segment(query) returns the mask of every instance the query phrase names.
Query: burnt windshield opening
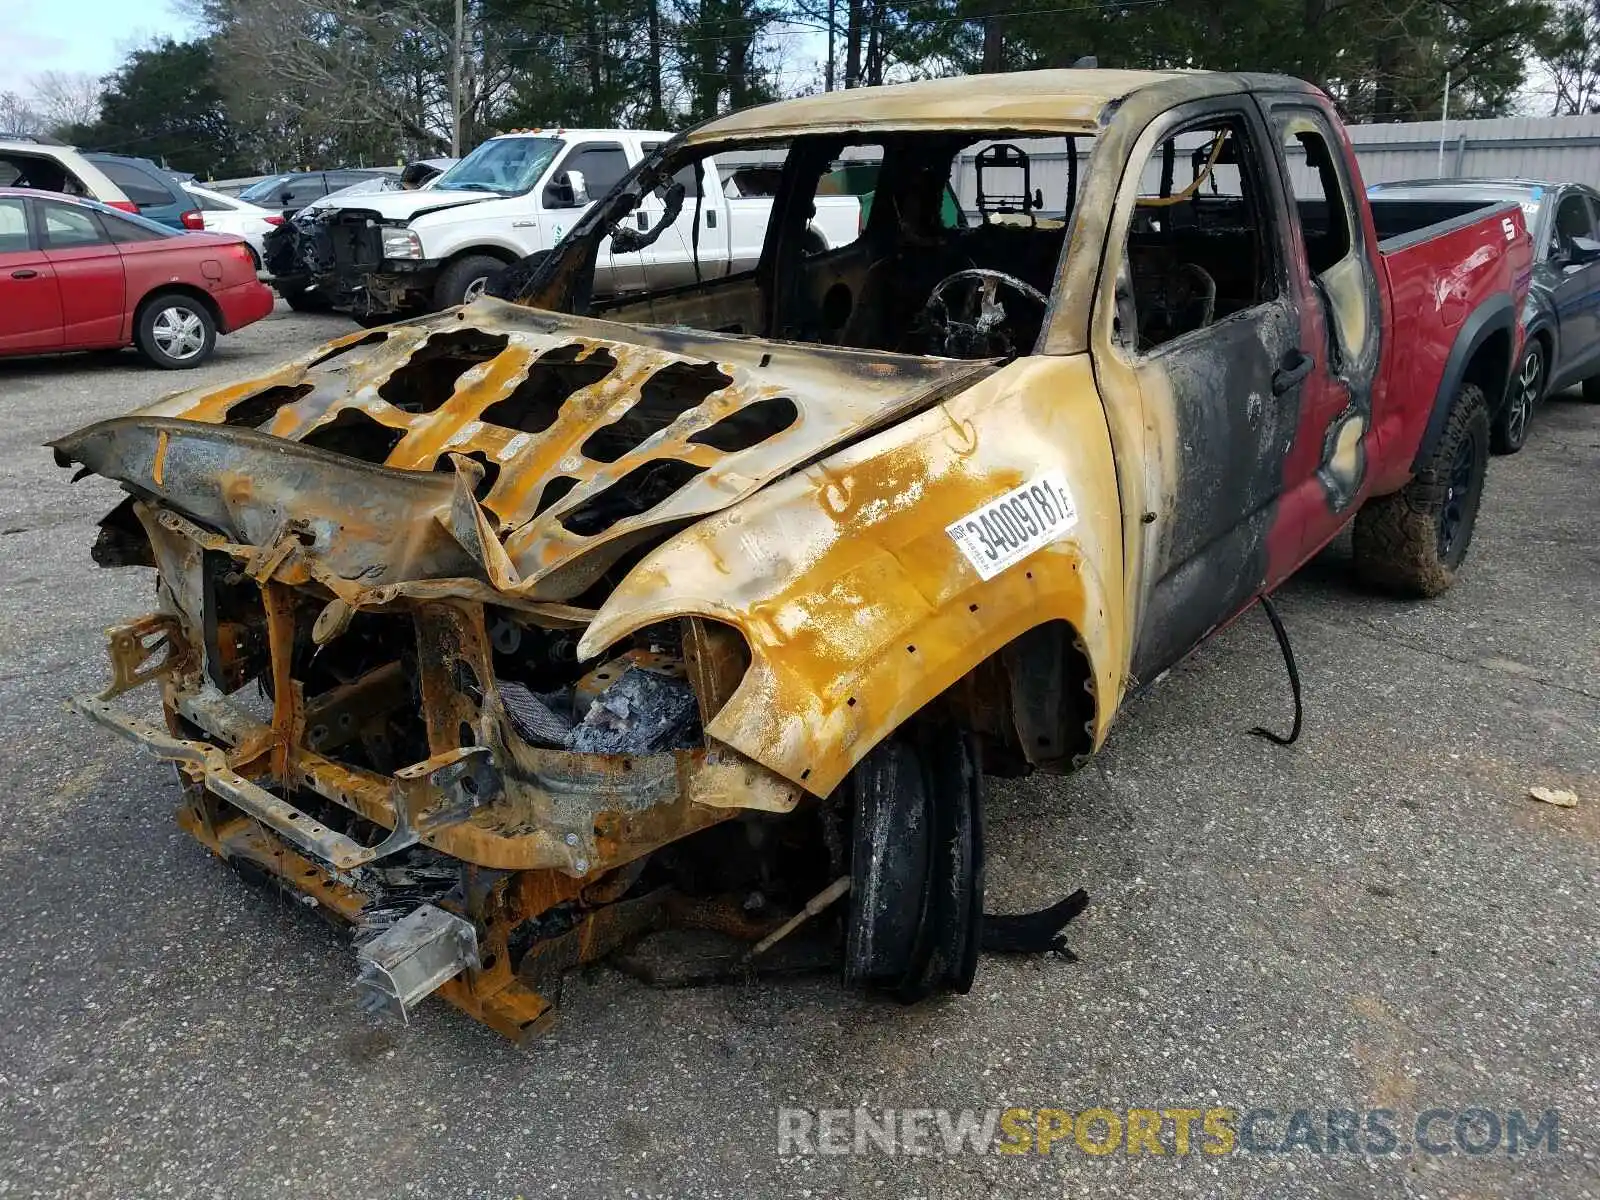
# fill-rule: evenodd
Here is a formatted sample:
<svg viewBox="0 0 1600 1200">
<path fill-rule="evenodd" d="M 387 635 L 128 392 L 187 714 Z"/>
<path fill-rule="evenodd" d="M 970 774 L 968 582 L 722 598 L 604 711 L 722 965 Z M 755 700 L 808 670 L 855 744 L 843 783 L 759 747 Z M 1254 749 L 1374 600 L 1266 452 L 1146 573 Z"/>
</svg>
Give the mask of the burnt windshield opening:
<svg viewBox="0 0 1600 1200">
<path fill-rule="evenodd" d="M 1023 354 L 1037 344 L 1094 142 L 1093 134 L 998 128 L 991 131 L 833 133 L 774 140 L 671 146 L 648 159 L 576 225 L 571 237 L 541 263 L 513 273 L 523 303 L 633 323 L 674 326 L 869 350 L 975 359 Z"/>
</svg>

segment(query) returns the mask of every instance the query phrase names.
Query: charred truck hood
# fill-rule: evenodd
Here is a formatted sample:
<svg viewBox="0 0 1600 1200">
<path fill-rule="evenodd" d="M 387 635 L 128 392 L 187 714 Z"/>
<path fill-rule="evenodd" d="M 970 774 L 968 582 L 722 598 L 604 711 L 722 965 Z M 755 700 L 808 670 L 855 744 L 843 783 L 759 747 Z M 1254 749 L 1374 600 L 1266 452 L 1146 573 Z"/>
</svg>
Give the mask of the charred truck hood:
<svg viewBox="0 0 1600 1200">
<path fill-rule="evenodd" d="M 463 310 L 340 339 L 260 379 L 176 394 L 129 416 L 97 423 L 52 443 L 59 463 L 76 463 L 236 543 L 271 549 L 287 542 L 307 575 L 356 605 L 424 583 L 430 593 L 485 597 L 491 590 L 508 603 L 572 603 L 590 592 L 624 556 L 750 496 L 771 481 L 975 382 L 998 364 L 843 350 L 608 322 L 544 312 L 486 299 Z"/>
</svg>

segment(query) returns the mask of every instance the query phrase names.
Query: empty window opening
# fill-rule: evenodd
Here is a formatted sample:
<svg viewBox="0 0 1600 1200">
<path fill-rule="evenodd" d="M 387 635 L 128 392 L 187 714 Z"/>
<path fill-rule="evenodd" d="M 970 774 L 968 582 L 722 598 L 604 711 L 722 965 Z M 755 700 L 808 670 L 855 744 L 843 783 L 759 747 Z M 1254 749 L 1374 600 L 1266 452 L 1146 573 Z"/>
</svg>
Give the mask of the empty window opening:
<svg viewBox="0 0 1600 1200">
<path fill-rule="evenodd" d="M 713 393 L 731 384 L 732 379 L 711 363 L 673 363 L 659 370 L 641 386 L 638 401 L 614 422 L 596 431 L 582 444 L 581 453 L 592 460 L 604 463 L 615 462 L 701 403 Z"/>
<path fill-rule="evenodd" d="M 708 445 L 728 453 L 749 449 L 789 428 L 798 419 L 798 410 L 792 401 L 784 396 L 760 400 L 726 416 L 688 439 L 692 443 Z"/>
<path fill-rule="evenodd" d="M 544 486 L 534 512 L 535 517 L 553 506 L 568 495 L 578 482 L 574 477 L 559 476 L 549 480 Z"/>
<path fill-rule="evenodd" d="M 1262 220 L 1264 187 L 1262 162 L 1243 117 L 1231 117 L 1184 127 L 1157 145 L 1146 163 L 1129 230 L 1124 266 L 1117 283 L 1117 337 L 1144 352 L 1274 298 L 1277 294 L 1275 260 L 1263 233 L 1274 226 Z"/>
<path fill-rule="evenodd" d="M 280 409 L 301 399 L 315 390 L 315 385 L 307 383 L 296 385 L 277 385 L 241 399 L 229 407 L 224 422 L 227 426 L 259 428 L 269 422 Z"/>
<path fill-rule="evenodd" d="M 387 341 L 389 334 L 385 331 L 373 331 L 344 345 L 336 347 L 309 363 L 308 369 L 318 367 L 363 347 L 382 344 Z"/>
<path fill-rule="evenodd" d="M 302 444 L 342 454 L 371 463 L 384 463 L 408 431 L 382 424 L 360 409 L 347 408 L 340 411 L 332 421 L 319 427 L 300 439 Z"/>
<path fill-rule="evenodd" d="M 583 536 L 592 536 L 603 532 L 619 522 L 647 512 L 664 502 L 707 468 L 676 460 L 653 460 L 636 467 L 603 491 L 585 500 L 559 521 L 569 532 Z"/>
<path fill-rule="evenodd" d="M 480 501 L 484 500 L 493 487 L 499 476 L 501 468 L 500 464 L 489 457 L 486 452 L 479 450 L 468 453 L 464 456 L 478 463 L 483 467 L 483 475 L 474 489 L 474 496 Z M 454 467 L 449 454 L 442 454 L 436 459 L 433 469 L 438 472 L 453 473 Z"/>
<path fill-rule="evenodd" d="M 554 424 L 565 401 L 575 392 L 600 382 L 616 367 L 616 359 L 607 351 L 599 348 L 579 362 L 584 346 L 571 344 L 551 350 L 530 364 L 526 377 L 509 395 L 485 408 L 479 418 L 485 422 L 533 434 L 544 432 Z"/>
<path fill-rule="evenodd" d="M 497 356 L 508 346 L 509 338 L 505 335 L 486 334 L 473 329 L 459 329 L 447 333 L 435 334 L 413 352 L 409 360 L 397 369 L 379 389 L 379 395 L 397 408 L 411 413 L 429 413 L 439 408 L 453 395 L 459 378 L 470 369 Z"/>
</svg>

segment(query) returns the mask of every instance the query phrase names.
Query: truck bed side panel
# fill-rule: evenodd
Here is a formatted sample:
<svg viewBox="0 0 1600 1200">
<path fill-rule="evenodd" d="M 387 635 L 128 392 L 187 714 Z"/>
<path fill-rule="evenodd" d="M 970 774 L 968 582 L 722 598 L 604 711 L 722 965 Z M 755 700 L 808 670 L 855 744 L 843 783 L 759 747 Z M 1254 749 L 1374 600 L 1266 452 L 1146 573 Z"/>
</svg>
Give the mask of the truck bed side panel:
<svg viewBox="0 0 1600 1200">
<path fill-rule="evenodd" d="M 1380 265 L 1390 299 L 1385 315 L 1384 344 L 1393 348 L 1385 357 L 1374 402 L 1375 453 L 1372 491 L 1380 495 L 1402 487 L 1413 474 L 1415 461 L 1438 411 L 1453 395 L 1472 343 L 1504 327 L 1512 356 L 1521 340 L 1515 317 L 1531 273 L 1531 246 L 1518 207 L 1508 204 L 1380 243 Z M 1502 396 L 1491 390 L 1490 404 L 1498 403 Z M 1454 378 L 1446 380 L 1447 364 Z"/>
</svg>

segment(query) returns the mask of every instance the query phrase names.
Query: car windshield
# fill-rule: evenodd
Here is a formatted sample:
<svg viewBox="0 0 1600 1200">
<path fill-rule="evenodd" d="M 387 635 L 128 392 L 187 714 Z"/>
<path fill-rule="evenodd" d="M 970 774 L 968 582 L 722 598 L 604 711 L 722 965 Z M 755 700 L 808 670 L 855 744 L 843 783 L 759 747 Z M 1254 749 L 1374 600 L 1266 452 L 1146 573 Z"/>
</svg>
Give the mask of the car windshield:
<svg viewBox="0 0 1600 1200">
<path fill-rule="evenodd" d="M 268 199 L 280 188 L 291 179 L 289 175 L 277 175 L 263 179 L 240 192 L 239 197 L 247 201 L 254 202 Z"/>
<path fill-rule="evenodd" d="M 432 190 L 449 191 L 484 191 L 510 195 L 526 192 L 536 184 L 563 144 L 558 138 L 505 137 L 487 140 L 436 180 Z"/>
</svg>

